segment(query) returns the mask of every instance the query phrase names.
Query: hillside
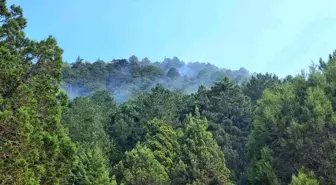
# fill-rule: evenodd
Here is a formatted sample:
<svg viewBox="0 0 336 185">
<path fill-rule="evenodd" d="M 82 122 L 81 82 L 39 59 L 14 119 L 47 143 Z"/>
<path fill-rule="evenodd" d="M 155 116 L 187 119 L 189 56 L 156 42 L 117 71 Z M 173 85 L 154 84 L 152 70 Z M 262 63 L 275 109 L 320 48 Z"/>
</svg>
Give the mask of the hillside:
<svg viewBox="0 0 336 185">
<path fill-rule="evenodd" d="M 124 102 L 130 97 L 140 92 L 148 91 L 157 84 L 162 84 L 165 88 L 182 90 L 187 93 L 196 92 L 199 86 L 209 87 L 217 81 L 222 79 L 226 76 L 236 83 L 240 84 L 248 79 L 250 75 L 246 69 L 242 68 L 238 70 L 232 70 L 219 68 L 209 63 L 192 62 L 186 63 L 175 57 L 173 59 L 167 58 L 160 62 L 152 62 L 146 58 L 139 61 L 137 57 L 133 56 L 128 59 L 115 59 L 110 62 L 106 62 L 99 60 L 92 62 L 85 61 L 79 57 L 74 63 L 66 63 L 64 66 L 62 79 L 63 79 L 62 87 L 71 98 L 79 96 L 86 96 L 98 90 L 108 90 L 115 98 L 118 103 Z"/>
<path fill-rule="evenodd" d="M 150 62 L 147 58 L 140 61 L 133 56 L 128 60 L 85 62 L 79 58 L 74 64 L 64 63 L 62 55 L 63 51 L 58 45 L 56 39 L 50 36 L 40 41 L 31 40 L 25 34 L 26 20 L 20 7 L 14 5 L 7 8 L 5 0 L 0 0 L 0 185 L 234 185 L 336 185 L 336 50 L 325 60 L 320 59 L 318 64 L 310 65 L 310 71 L 294 76 L 289 75 L 282 79 L 271 73 L 250 75 L 243 67 L 237 71 L 222 69 L 210 64 L 200 63 L 184 63 L 177 58 L 169 59 L 159 62 Z"/>
</svg>

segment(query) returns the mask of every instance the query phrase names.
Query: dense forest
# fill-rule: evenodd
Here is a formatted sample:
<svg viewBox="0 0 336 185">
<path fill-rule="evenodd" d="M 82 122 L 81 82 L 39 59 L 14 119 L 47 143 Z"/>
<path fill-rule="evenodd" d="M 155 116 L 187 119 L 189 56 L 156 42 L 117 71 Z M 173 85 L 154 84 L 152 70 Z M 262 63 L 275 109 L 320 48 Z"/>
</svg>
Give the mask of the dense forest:
<svg viewBox="0 0 336 185">
<path fill-rule="evenodd" d="M 62 55 L 63 50 L 57 45 L 56 39 L 51 36 L 41 41 L 30 40 L 24 33 L 27 22 L 20 7 L 13 5 L 7 8 L 5 0 L 0 1 L 0 184 L 27 185 L 118 185 L 232 185 L 336 185 L 336 50 L 325 60 L 320 59 L 318 64 L 310 66 L 309 72 L 281 79 L 273 74 L 251 74 L 245 69 L 234 71 L 219 68 L 208 63 L 185 63 L 176 57 L 172 59 L 167 58 L 160 62 L 152 62 L 146 58 L 139 61 L 135 56 L 125 59 L 116 59 L 109 62 L 98 60 L 94 62 L 85 62 L 80 57 L 73 63 L 63 62 Z"/>
<path fill-rule="evenodd" d="M 199 86 L 209 87 L 219 80 L 225 77 L 229 77 L 235 83 L 240 84 L 248 79 L 252 75 L 246 69 L 242 68 L 236 70 L 221 69 L 209 63 L 192 62 L 186 63 L 179 60 L 176 56 L 172 59 L 166 58 L 161 62 L 152 62 L 147 58 L 140 60 L 135 56 L 132 56 L 128 59 L 115 59 L 110 62 L 105 62 L 101 59 L 94 62 L 88 62 L 79 57 L 74 63 L 65 63 L 63 68 L 61 88 L 65 90 L 71 99 L 78 96 L 87 96 L 99 90 L 106 90 L 110 92 L 118 103 L 122 103 L 142 92 L 147 92 L 157 84 L 161 84 L 166 88 L 172 90 L 180 90 L 187 93 L 197 92 Z"/>
</svg>

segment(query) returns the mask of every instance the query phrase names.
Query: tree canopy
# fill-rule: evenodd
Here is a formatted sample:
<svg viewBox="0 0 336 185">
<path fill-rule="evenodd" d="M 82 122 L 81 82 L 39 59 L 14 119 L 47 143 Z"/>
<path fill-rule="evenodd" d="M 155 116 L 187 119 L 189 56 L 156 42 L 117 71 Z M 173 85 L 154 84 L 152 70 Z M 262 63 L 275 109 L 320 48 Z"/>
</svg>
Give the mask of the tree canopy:
<svg viewBox="0 0 336 185">
<path fill-rule="evenodd" d="M 147 58 L 142 59 L 132 56 L 128 59 L 114 59 L 110 62 L 99 60 L 90 63 L 79 57 L 72 63 L 63 62 L 62 55 L 63 51 L 52 36 L 40 41 L 35 41 L 26 37 L 24 30 L 27 24 L 20 7 L 13 5 L 8 8 L 6 0 L 0 0 L 0 184 L 29 185 L 98 185 L 248 185 L 336 185 L 336 50 L 325 61 L 320 58 L 317 65 L 310 66 L 310 71 L 281 79 L 273 74 L 251 74 L 245 69 L 234 70 L 222 69 L 208 63 L 192 62 L 186 63 L 177 57 L 167 58 L 160 62 L 152 62 Z"/>
</svg>

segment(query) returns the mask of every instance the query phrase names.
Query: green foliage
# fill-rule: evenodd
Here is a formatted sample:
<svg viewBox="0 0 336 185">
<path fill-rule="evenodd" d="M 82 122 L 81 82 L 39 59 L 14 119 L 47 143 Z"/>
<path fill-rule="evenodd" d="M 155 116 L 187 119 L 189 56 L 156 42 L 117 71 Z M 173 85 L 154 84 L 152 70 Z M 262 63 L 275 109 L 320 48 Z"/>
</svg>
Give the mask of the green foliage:
<svg viewBox="0 0 336 185">
<path fill-rule="evenodd" d="M 208 130 L 213 134 L 213 137 L 224 153 L 227 161 L 227 165 L 231 172 L 231 178 L 232 180 L 242 184 L 246 183 L 247 175 L 245 172 L 247 165 L 247 154 L 246 145 L 250 128 L 251 110 L 250 100 L 244 95 L 239 86 L 232 83 L 228 78 L 225 78 L 221 81 L 217 82 L 209 89 L 204 87 L 200 87 L 197 93 L 191 97 L 189 107 L 199 107 L 200 115 L 210 121 Z M 190 112 L 191 108 L 184 110 Z"/>
<path fill-rule="evenodd" d="M 86 185 L 116 185 L 115 179 L 110 179 L 109 174 L 109 170 L 107 166 L 108 162 L 103 151 L 98 147 L 90 148 L 84 147 L 80 147 L 75 158 L 73 162 L 71 171 L 66 184 L 73 185 L 71 184 Z"/>
<path fill-rule="evenodd" d="M 118 149 L 120 153 L 117 157 L 114 162 L 118 162 L 121 158 L 124 152 L 131 149 L 135 147 L 136 143 L 142 139 L 144 135 L 143 123 L 139 121 L 142 119 L 141 114 L 138 113 L 137 109 L 137 105 L 133 102 L 127 102 L 119 106 L 115 114 L 112 118 L 109 127 L 108 133 L 111 139 L 115 141 Z"/>
<path fill-rule="evenodd" d="M 111 118 L 115 113 L 117 109 L 117 107 L 116 103 L 114 99 L 110 94 L 109 92 L 105 90 L 106 91 L 96 91 L 91 97 L 90 95 L 90 100 L 98 106 L 99 112 L 101 115 L 101 121 L 104 127 L 104 131 L 107 132 L 111 119 Z"/>
<path fill-rule="evenodd" d="M 250 80 L 245 84 L 243 86 L 243 91 L 246 96 L 250 97 L 252 105 L 256 105 L 258 99 L 259 100 L 261 98 L 265 89 L 273 89 L 275 88 L 281 83 L 278 77 L 274 75 L 268 73 L 264 74 L 260 74 L 260 73 L 255 76 L 252 76 Z"/>
<path fill-rule="evenodd" d="M 201 119 L 193 117 L 190 114 L 185 121 L 185 127 L 184 134 L 181 138 L 181 143 L 182 151 L 180 155 L 181 162 L 177 163 L 179 165 L 175 168 L 184 173 L 177 176 L 175 180 L 180 182 L 180 184 L 230 184 L 229 176 L 230 172 L 226 166 L 224 156 L 222 152 L 213 138 L 211 133 L 207 131 L 208 124 L 206 120 Z M 180 178 L 182 178 L 186 175 L 186 181 L 182 183 Z M 184 171 L 182 167 L 186 167 Z M 196 116 L 198 114 L 196 110 Z"/>
<path fill-rule="evenodd" d="M 237 71 L 233 71 L 224 69 L 220 69 L 215 66 L 208 63 L 197 63 L 199 62 L 185 64 L 176 57 L 172 59 L 166 58 L 165 61 L 152 63 L 146 58 L 140 61 L 136 56 L 131 56 L 128 60 L 124 59 L 115 59 L 110 62 L 104 62 L 100 60 L 90 63 L 78 57 L 74 63 L 65 63 L 62 77 L 63 79 L 62 88 L 68 93 L 71 98 L 78 96 L 85 96 L 90 95 L 96 91 L 103 90 L 107 90 L 114 95 L 115 100 L 119 103 L 123 103 L 134 94 L 145 92 L 149 90 L 158 83 L 162 84 L 167 88 L 171 90 L 176 89 L 181 89 L 187 92 L 196 92 L 199 85 L 211 86 L 216 81 L 221 79 L 226 76 L 238 83 L 240 83 L 249 77 L 249 72 L 241 69 Z M 202 73 L 206 74 L 199 78 L 197 78 L 197 73 Z"/>
<path fill-rule="evenodd" d="M 145 123 L 155 118 L 174 124 L 177 127 L 178 121 L 177 119 L 178 113 L 183 96 L 184 95 L 177 91 L 172 91 L 165 88 L 162 85 L 158 84 L 148 93 L 146 93 L 139 96 L 138 97 L 135 102 L 138 106 L 138 111 L 143 117 Z"/>
<path fill-rule="evenodd" d="M 179 92 L 172 91 L 165 89 L 162 85 L 157 85 L 148 93 L 141 94 L 133 100 L 131 100 L 123 104 L 118 107 L 117 111 L 112 118 L 111 123 L 109 127 L 109 134 L 112 139 L 118 144 L 119 149 L 122 153 L 133 148 L 138 141 L 142 141 L 145 136 L 145 131 L 144 126 L 147 122 L 152 120 L 156 118 L 171 124 L 178 127 L 179 123 L 177 118 L 178 116 L 179 105 L 182 100 L 182 96 Z"/>
<path fill-rule="evenodd" d="M 60 122 L 61 116 L 61 103 L 56 95 L 59 91 L 59 84 L 61 79 L 62 55 L 62 50 L 58 47 L 55 39 L 51 37 L 38 42 L 30 40 L 26 38 L 23 30 L 26 26 L 26 21 L 23 16 L 21 8 L 13 5 L 8 8 L 6 6 L 6 1 L 0 0 L 0 19 L 1 23 L 0 32 L 0 95 L 1 99 L 0 110 L 0 132 L 1 136 L 0 147 L 0 184 L 59 184 L 64 178 L 70 167 L 70 163 L 73 157 L 75 148 Z"/>
<path fill-rule="evenodd" d="M 120 170 L 122 173 L 122 182 L 126 184 L 139 185 L 162 185 L 169 184 L 170 182 L 168 175 L 165 170 L 164 166 L 160 164 L 160 162 L 156 160 L 154 155 L 152 151 L 144 145 L 138 144 L 135 148 L 125 154 L 125 158 L 120 165 Z"/>
<path fill-rule="evenodd" d="M 236 71 L 220 69 L 213 65 L 196 62 L 187 64 L 175 57 L 172 59 L 166 58 L 161 62 L 152 63 L 146 58 L 139 61 L 135 55 L 127 59 L 120 59 L 107 63 L 101 60 L 90 63 L 78 57 L 73 64 L 62 64 L 62 50 L 51 36 L 41 41 L 32 41 L 25 37 L 24 30 L 27 23 L 23 16 L 21 8 L 13 5 L 8 8 L 5 0 L 0 0 L 0 184 L 25 184 L 112 185 L 120 184 L 131 185 L 163 185 L 167 184 L 182 185 L 248 184 L 255 185 L 280 185 L 284 184 L 297 185 L 336 185 L 336 51 L 330 54 L 327 61 L 319 60 L 319 65 L 311 65 L 309 73 L 293 76 L 288 76 L 281 81 L 277 76 L 269 74 L 258 74 L 249 79 L 249 72 L 243 68 Z M 87 96 L 68 99 L 80 95 Z M 60 90 L 60 85 L 67 93 Z"/>
<path fill-rule="evenodd" d="M 162 121 L 155 119 L 147 123 L 145 126 L 146 135 L 145 140 L 142 144 L 137 143 L 136 147 L 129 152 L 126 152 L 125 160 L 121 162 L 118 169 L 120 181 L 126 184 L 143 184 L 146 182 L 149 184 L 207 184 L 230 184 L 229 175 L 229 171 L 226 167 L 224 156 L 222 152 L 212 137 L 211 133 L 207 131 L 207 121 L 188 116 L 185 122 L 184 134 L 180 131 L 176 131 L 168 124 Z"/>
<path fill-rule="evenodd" d="M 64 109 L 63 114 L 63 119 L 62 121 L 69 130 L 69 134 L 73 141 L 79 142 L 84 144 L 88 146 L 94 146 L 98 145 L 103 149 L 108 149 L 109 143 L 109 139 L 105 131 L 104 126 L 102 110 L 101 108 L 88 98 L 84 97 L 75 98 L 68 109 Z"/>
<path fill-rule="evenodd" d="M 334 141 L 336 136 L 335 123 L 335 114 L 333 106 L 334 98 L 333 86 L 334 82 L 331 73 L 327 72 L 333 69 L 332 60 L 326 66 L 323 73 L 314 70 L 306 76 L 299 76 L 292 78 L 288 78 L 285 83 L 276 89 L 265 91 L 261 100 L 259 100 L 255 113 L 252 130 L 248 144 L 250 160 L 259 159 L 263 148 L 266 146 L 272 153 L 273 160 L 272 161 L 273 168 L 281 184 L 286 184 L 290 182 L 292 174 L 295 174 L 297 168 L 302 167 L 315 173 L 322 184 L 336 184 L 334 176 L 330 171 L 334 171 L 335 164 L 333 158 L 336 146 Z M 256 172 L 260 171 L 255 165 L 251 165 L 250 170 Z"/>
<path fill-rule="evenodd" d="M 249 172 L 249 180 L 251 185 L 278 185 L 280 184 L 278 180 L 272 165 L 273 160 L 272 157 L 271 152 L 267 147 L 263 148 L 260 155 L 260 159 L 254 159 L 251 164 L 251 168 Z"/>
<path fill-rule="evenodd" d="M 145 125 L 146 131 L 146 139 L 144 143 L 153 153 L 156 159 L 164 166 L 165 166 L 167 172 L 169 172 L 173 166 L 176 159 L 177 152 L 180 150 L 180 145 L 178 142 L 178 135 L 171 125 L 159 120 L 155 119 L 151 121 L 150 121 Z"/>
<path fill-rule="evenodd" d="M 73 162 L 71 172 L 68 178 L 67 184 L 81 184 L 85 185 L 96 184 L 110 184 L 113 182 L 110 178 L 110 164 L 115 157 L 114 155 L 119 152 L 115 150 L 113 141 L 110 141 L 107 132 L 107 125 L 109 122 L 109 115 L 112 115 L 116 106 L 113 100 L 107 92 L 103 91 L 98 91 L 90 97 L 80 97 L 73 100 L 68 108 L 64 108 L 62 120 L 69 130 L 69 134 L 73 141 L 75 141 L 79 147 L 74 161 Z"/>
<path fill-rule="evenodd" d="M 314 173 L 310 172 L 311 173 L 306 174 L 302 171 L 299 171 L 299 172 L 298 176 L 293 175 L 292 177 L 292 181 L 291 181 L 290 185 L 319 185 L 319 183 L 315 178 L 315 177 Z"/>
</svg>

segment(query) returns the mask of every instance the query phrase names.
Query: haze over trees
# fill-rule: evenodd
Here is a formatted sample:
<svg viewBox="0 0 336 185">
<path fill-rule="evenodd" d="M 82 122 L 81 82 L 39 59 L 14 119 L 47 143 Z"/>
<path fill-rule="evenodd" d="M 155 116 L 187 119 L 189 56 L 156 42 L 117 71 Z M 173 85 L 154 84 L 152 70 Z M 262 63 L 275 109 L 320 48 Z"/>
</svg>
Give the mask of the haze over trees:
<svg viewBox="0 0 336 185">
<path fill-rule="evenodd" d="M 126 101 L 131 97 L 142 92 L 148 91 L 158 83 L 162 84 L 165 88 L 173 90 L 177 89 L 182 90 L 186 93 L 196 92 L 200 85 L 209 87 L 219 80 L 227 76 L 236 83 L 241 83 L 248 79 L 251 75 L 246 69 L 242 68 L 237 71 L 219 68 L 209 63 L 192 62 L 186 63 L 175 57 L 172 59 L 166 58 L 161 62 L 152 62 L 147 58 L 140 60 L 135 56 L 132 56 L 128 59 L 114 59 L 108 62 L 100 60 L 92 62 L 85 61 L 79 57 L 74 63 L 65 63 L 63 70 L 63 81 L 61 86 L 68 94 L 72 98 L 79 96 L 86 96 L 91 94 L 98 90 L 106 90 L 110 92 L 118 103 L 122 103 Z"/>
<path fill-rule="evenodd" d="M 42 41 L 34 41 L 27 38 L 23 32 L 27 24 L 20 7 L 14 6 L 7 7 L 4 0 L 0 1 L 0 184 L 31 185 L 55 185 L 59 184 L 72 185 L 161 185 L 229 185 L 233 184 L 242 185 L 336 185 L 336 50 L 325 60 L 320 59 L 319 64 L 310 67 L 309 73 L 279 79 L 276 75 L 267 73 L 251 75 L 243 68 L 237 71 L 220 69 L 213 65 L 201 63 L 185 63 L 176 58 L 153 63 L 146 58 L 140 61 L 134 55 L 128 59 L 118 59 L 108 62 L 99 60 L 92 63 L 84 62 L 80 57 L 73 63 L 63 63 L 62 58 L 62 49 L 58 47 L 56 39 L 51 36 Z"/>
</svg>

